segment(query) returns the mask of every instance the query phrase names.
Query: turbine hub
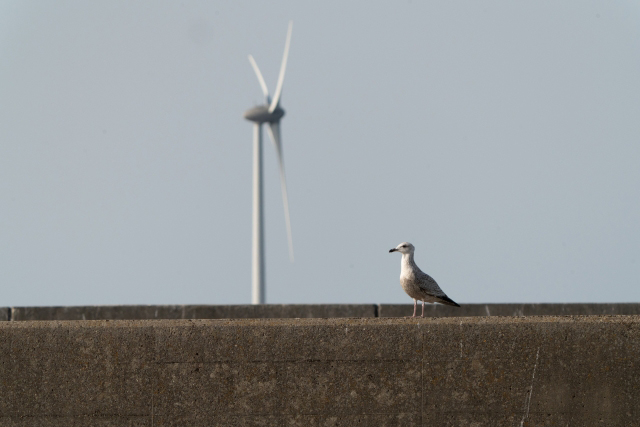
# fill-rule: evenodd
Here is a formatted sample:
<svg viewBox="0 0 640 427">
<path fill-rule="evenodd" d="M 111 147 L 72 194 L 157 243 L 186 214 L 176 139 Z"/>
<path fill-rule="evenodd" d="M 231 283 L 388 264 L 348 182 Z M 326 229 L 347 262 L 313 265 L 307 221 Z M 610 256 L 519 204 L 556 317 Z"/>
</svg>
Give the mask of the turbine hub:
<svg viewBox="0 0 640 427">
<path fill-rule="evenodd" d="M 279 122 L 281 118 L 285 115 L 285 111 L 279 106 L 271 113 L 269 111 L 269 105 L 261 105 L 252 108 L 246 111 L 243 115 L 244 118 L 250 121 L 258 123 L 274 123 Z"/>
</svg>

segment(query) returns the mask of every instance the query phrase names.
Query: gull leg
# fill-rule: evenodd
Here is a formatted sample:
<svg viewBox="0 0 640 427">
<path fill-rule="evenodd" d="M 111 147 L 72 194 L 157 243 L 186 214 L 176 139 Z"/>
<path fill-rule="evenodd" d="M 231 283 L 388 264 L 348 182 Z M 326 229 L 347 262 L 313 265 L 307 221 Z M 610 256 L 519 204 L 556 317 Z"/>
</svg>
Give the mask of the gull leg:
<svg viewBox="0 0 640 427">
<path fill-rule="evenodd" d="M 422 304 L 422 313 L 421 317 L 424 317 L 424 310 L 425 306 L 425 302 L 423 299 Z"/>
<path fill-rule="evenodd" d="M 407 316 L 407 318 L 414 318 L 416 317 L 417 301 L 418 300 L 414 299 L 414 309 L 413 316 Z"/>
</svg>

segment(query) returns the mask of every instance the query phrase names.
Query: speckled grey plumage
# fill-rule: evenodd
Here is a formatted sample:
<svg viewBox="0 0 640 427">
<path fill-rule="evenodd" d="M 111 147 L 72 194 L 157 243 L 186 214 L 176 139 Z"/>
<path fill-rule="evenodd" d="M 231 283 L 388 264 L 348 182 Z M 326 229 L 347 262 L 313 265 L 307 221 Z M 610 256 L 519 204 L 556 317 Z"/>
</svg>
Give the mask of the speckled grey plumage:
<svg viewBox="0 0 640 427">
<path fill-rule="evenodd" d="M 403 289 L 410 297 L 414 299 L 414 317 L 415 315 L 415 306 L 418 301 L 423 301 L 423 315 L 424 313 L 424 302 L 435 303 L 437 302 L 442 304 L 459 307 L 459 305 L 445 294 L 434 279 L 419 268 L 414 260 L 414 255 L 415 247 L 410 243 L 404 242 L 388 252 L 402 252 L 400 283 Z"/>
</svg>

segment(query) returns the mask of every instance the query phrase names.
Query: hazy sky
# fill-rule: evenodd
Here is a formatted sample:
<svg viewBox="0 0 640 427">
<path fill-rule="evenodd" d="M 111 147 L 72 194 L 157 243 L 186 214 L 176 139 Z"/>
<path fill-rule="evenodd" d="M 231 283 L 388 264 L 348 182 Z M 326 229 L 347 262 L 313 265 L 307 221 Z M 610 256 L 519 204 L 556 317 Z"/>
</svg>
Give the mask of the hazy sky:
<svg viewBox="0 0 640 427">
<path fill-rule="evenodd" d="M 290 18 L 295 22 L 282 102 L 286 113 L 282 126 L 296 262 L 290 264 L 276 160 L 271 142 L 265 140 L 266 258 L 267 303 L 411 303 L 399 286 L 400 256 L 387 251 L 404 240 L 416 245 L 416 261 L 457 302 L 640 302 L 640 4 L 636 1 L 354 1 L 292 2 L 224 1 L 0 1 L 0 305 L 153 304 L 241 304 L 250 302 L 252 167 L 252 125 L 241 117 L 244 111 L 262 101 L 261 89 L 246 57 L 252 53 L 273 93 Z"/>
</svg>

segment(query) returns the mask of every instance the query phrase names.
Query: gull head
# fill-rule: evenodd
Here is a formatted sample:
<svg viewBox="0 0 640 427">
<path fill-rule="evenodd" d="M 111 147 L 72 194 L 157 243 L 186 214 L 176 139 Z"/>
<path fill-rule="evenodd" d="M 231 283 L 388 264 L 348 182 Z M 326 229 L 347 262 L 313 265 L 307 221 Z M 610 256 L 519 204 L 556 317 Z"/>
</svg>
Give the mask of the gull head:
<svg viewBox="0 0 640 427">
<path fill-rule="evenodd" d="M 396 248 L 390 249 L 389 252 L 399 252 L 403 254 L 409 254 L 414 252 L 415 248 L 412 244 L 407 242 L 400 243 Z"/>
</svg>

